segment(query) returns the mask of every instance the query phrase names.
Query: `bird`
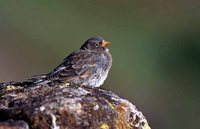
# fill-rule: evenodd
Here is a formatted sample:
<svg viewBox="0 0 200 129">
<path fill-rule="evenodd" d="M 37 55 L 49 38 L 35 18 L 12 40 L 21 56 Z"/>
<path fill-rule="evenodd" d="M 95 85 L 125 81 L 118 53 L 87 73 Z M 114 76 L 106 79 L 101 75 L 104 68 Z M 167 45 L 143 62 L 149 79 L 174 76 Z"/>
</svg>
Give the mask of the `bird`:
<svg viewBox="0 0 200 129">
<path fill-rule="evenodd" d="M 109 42 L 104 40 L 105 39 L 99 36 L 95 36 L 97 37 L 92 37 L 87 40 L 79 49 L 73 52 L 66 57 L 61 64 L 60 63 L 57 67 L 47 74 L 41 76 L 37 76 L 31 80 L 34 80 L 34 84 L 39 84 L 48 83 L 54 81 L 62 83 L 67 83 L 80 86 L 92 87 L 92 88 L 96 87 L 100 87 L 103 84 L 107 77 L 110 69 L 112 65 L 112 57 L 109 51 L 108 46 Z"/>
</svg>

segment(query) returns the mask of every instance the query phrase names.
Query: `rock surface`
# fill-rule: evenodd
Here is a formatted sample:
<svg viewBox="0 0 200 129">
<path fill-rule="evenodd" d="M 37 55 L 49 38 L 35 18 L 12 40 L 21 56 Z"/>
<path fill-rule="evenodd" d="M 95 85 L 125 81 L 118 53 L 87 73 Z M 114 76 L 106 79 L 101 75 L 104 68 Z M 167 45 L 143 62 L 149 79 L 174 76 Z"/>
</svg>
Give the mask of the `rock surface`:
<svg viewBox="0 0 200 129">
<path fill-rule="evenodd" d="M 50 129 L 48 128 L 57 129 L 120 129 L 150 129 L 150 128 L 145 118 L 141 112 L 137 110 L 135 106 L 128 101 L 122 98 L 115 94 L 110 91 L 99 88 L 91 88 L 74 86 L 70 86 L 66 84 L 56 84 L 52 86 L 46 85 L 38 85 L 25 87 L 18 85 L 7 85 L 2 87 L 0 91 L 0 129 L 27 129 L 29 128 L 34 129 L 38 128 L 43 129 Z"/>
</svg>

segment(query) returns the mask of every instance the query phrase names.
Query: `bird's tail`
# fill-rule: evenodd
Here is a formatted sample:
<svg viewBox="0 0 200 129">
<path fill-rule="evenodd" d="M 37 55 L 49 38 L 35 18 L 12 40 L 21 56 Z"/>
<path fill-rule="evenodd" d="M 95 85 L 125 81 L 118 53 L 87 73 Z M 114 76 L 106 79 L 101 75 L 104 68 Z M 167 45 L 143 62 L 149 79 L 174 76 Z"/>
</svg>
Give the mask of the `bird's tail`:
<svg viewBox="0 0 200 129">
<path fill-rule="evenodd" d="M 0 90 L 9 85 L 19 86 L 26 87 L 32 86 L 35 85 L 42 85 L 46 84 L 50 82 L 50 80 L 48 80 L 46 75 L 44 74 L 42 75 L 38 75 L 34 76 L 31 78 L 27 80 L 23 81 L 16 81 L 6 82 L 0 83 Z"/>
<path fill-rule="evenodd" d="M 32 82 L 33 82 L 33 84 L 38 85 L 42 84 L 40 85 L 45 84 L 46 84 L 50 82 L 50 81 L 51 80 L 47 79 L 47 75 L 45 74 L 41 74 L 43 75 L 36 75 L 29 79 L 28 80 Z"/>
</svg>

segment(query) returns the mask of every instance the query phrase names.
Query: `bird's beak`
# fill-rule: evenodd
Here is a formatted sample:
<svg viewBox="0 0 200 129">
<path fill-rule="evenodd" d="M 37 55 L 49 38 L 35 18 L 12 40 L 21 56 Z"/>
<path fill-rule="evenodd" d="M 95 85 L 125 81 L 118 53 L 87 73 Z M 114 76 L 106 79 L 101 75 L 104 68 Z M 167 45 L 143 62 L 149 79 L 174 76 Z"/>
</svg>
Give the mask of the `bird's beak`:
<svg viewBox="0 0 200 129">
<path fill-rule="evenodd" d="M 106 41 L 103 41 L 99 44 L 104 47 L 108 45 L 110 42 Z"/>
</svg>

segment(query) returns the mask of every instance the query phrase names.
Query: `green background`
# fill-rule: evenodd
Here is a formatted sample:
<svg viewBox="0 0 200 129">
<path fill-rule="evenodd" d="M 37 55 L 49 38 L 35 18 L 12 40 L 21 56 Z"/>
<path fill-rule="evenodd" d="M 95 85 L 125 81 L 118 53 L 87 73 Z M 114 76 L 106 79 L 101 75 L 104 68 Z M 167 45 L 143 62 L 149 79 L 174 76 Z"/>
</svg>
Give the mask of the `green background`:
<svg viewBox="0 0 200 129">
<path fill-rule="evenodd" d="M 154 129 L 199 129 L 198 123 L 200 119 L 200 96 L 199 92 L 200 88 L 200 9 L 200 2 L 197 0 L 153 0 L 148 1 L 142 0 L 118 0 L 102 1 L 84 0 L 80 1 L 76 0 L 57 0 L 53 1 L 49 0 L 0 0 L 0 82 L 15 80 L 23 80 L 37 74 L 47 73 L 60 63 L 64 57 L 81 46 L 84 41 L 93 36 L 99 35 L 110 41 L 110 51 L 113 56 L 113 66 L 106 81 L 102 87 L 109 89 L 134 103 L 143 113 L 146 117 L 150 125 Z"/>
</svg>

